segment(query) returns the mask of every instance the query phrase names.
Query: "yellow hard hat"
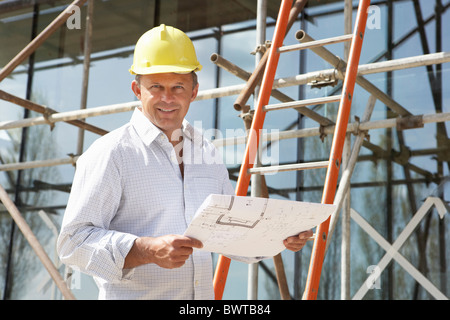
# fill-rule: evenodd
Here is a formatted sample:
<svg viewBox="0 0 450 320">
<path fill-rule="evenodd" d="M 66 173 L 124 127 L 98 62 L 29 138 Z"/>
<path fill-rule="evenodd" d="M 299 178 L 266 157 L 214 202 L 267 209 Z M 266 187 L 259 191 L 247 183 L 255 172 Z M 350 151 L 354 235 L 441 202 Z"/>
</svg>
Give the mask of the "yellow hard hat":
<svg viewBox="0 0 450 320">
<path fill-rule="evenodd" d="M 139 75 L 162 73 L 189 73 L 193 71 L 200 71 L 202 67 L 197 59 L 195 49 L 193 44 L 189 37 L 182 31 L 173 27 L 162 24 L 144 33 L 136 43 L 133 60 L 133 64 L 129 70 L 131 74 L 141 74 Z"/>
</svg>

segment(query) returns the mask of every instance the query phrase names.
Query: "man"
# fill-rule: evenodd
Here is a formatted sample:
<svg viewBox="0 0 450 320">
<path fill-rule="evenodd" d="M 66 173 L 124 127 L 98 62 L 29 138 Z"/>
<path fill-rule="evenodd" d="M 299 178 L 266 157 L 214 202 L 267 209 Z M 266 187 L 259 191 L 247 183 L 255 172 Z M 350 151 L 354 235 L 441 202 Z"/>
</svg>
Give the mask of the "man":
<svg viewBox="0 0 450 320">
<path fill-rule="evenodd" d="M 234 194 L 226 168 L 219 160 L 212 144 L 206 140 L 184 119 L 190 104 L 196 97 L 199 87 L 195 72 L 201 69 L 192 42 L 181 30 L 162 25 L 145 33 L 137 42 L 131 72 L 137 76 L 132 83 L 132 91 L 142 103 L 142 107 L 135 110 L 129 123 L 100 138 L 79 158 L 71 192 L 58 241 L 58 252 L 63 263 L 77 266 L 80 270 L 93 276 L 99 288 L 99 299 L 214 299 L 212 283 L 212 263 L 210 253 L 193 249 L 202 247 L 201 241 L 183 236 L 196 210 L 209 194 Z M 288 249 L 296 251 L 303 247 L 311 232 L 286 239 L 285 244 Z"/>
</svg>

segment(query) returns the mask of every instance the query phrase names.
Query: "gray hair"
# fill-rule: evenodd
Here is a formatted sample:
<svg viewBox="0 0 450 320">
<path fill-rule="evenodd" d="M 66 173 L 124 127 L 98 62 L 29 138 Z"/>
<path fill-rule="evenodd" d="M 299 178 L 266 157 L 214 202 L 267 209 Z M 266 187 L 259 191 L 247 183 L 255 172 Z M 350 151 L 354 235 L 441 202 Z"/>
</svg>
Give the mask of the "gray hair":
<svg viewBox="0 0 450 320">
<path fill-rule="evenodd" d="M 198 82 L 198 78 L 197 74 L 193 71 L 191 73 L 193 81 L 193 89 L 197 86 Z M 136 74 L 135 79 L 135 80 L 138 84 L 139 86 L 140 84 L 140 79 L 142 75 L 138 74 Z"/>
</svg>

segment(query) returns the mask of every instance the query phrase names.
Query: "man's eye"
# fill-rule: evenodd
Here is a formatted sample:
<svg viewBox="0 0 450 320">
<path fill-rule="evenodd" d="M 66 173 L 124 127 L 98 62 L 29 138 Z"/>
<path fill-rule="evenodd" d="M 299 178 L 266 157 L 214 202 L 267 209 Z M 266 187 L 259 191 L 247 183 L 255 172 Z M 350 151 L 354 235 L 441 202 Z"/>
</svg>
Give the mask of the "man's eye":
<svg viewBox="0 0 450 320">
<path fill-rule="evenodd" d="M 180 93 L 184 91 L 184 88 L 183 87 L 175 86 L 177 87 L 173 87 L 172 92 L 175 93 Z"/>
</svg>

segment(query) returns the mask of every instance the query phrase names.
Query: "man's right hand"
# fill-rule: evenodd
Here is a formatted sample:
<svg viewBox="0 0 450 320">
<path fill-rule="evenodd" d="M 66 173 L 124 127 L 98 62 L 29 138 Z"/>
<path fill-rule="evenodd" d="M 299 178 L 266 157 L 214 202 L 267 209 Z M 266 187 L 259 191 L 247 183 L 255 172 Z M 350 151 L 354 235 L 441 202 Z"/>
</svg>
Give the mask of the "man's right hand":
<svg viewBox="0 0 450 320">
<path fill-rule="evenodd" d="M 193 252 L 193 248 L 202 248 L 202 244 L 199 240 L 179 235 L 166 235 L 159 237 L 145 237 L 137 238 L 133 246 L 125 259 L 124 268 L 125 269 L 133 268 L 143 264 L 154 263 L 161 267 L 170 269 L 182 267 Z"/>
</svg>

